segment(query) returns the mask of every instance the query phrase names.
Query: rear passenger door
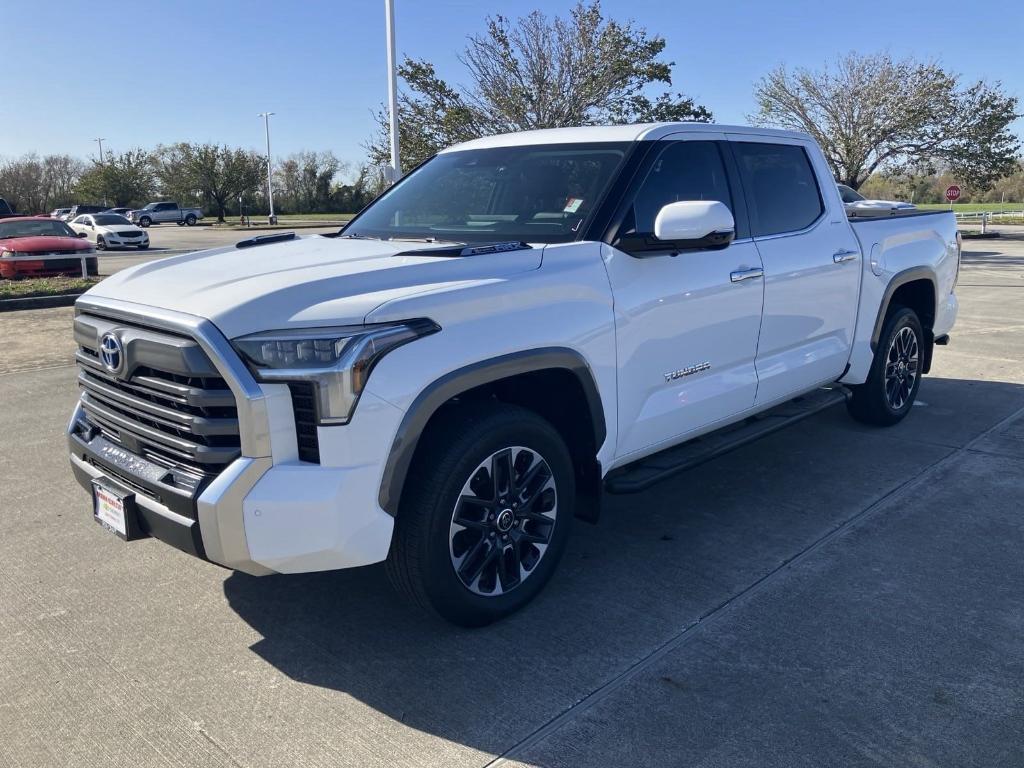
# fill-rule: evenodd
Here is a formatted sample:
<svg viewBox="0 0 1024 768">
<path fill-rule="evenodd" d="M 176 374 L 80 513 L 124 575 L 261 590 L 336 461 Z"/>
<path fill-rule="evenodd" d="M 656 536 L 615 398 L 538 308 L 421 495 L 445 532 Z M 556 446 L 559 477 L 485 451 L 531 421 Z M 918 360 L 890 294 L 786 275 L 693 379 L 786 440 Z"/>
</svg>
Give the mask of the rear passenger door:
<svg viewBox="0 0 1024 768">
<path fill-rule="evenodd" d="M 861 272 L 860 250 L 834 189 L 822 190 L 819 178 L 833 184 L 823 157 L 816 147 L 805 142 L 772 136 L 733 135 L 730 142 L 746 192 L 752 233 L 764 270 L 764 308 L 756 359 L 758 382 L 756 405 L 770 404 L 841 377 L 849 358 L 858 303 Z"/>
</svg>

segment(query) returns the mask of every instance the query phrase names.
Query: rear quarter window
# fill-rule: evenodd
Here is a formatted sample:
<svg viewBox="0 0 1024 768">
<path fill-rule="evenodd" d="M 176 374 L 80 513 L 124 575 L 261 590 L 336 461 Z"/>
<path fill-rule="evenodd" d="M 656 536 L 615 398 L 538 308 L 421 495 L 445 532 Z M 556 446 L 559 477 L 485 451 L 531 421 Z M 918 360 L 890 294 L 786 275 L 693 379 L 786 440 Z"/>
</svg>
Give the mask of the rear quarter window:
<svg viewBox="0 0 1024 768">
<path fill-rule="evenodd" d="M 824 205 L 816 177 L 805 149 L 797 145 L 747 142 L 733 142 L 733 147 L 751 209 L 751 227 L 754 237 L 780 234 L 802 230 L 814 223 L 824 213 Z"/>
</svg>

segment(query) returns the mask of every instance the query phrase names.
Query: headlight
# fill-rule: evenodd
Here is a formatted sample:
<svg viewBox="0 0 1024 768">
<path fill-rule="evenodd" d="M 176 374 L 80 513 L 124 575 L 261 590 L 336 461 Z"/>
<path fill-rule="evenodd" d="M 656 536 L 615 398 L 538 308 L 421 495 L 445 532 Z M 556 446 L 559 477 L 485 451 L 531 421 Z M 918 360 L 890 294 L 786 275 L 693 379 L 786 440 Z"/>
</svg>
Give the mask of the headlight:
<svg viewBox="0 0 1024 768">
<path fill-rule="evenodd" d="M 304 329 L 257 333 L 235 339 L 231 342 L 258 380 L 266 382 L 307 382 L 313 384 L 316 394 L 318 423 L 323 424 L 344 424 L 348 422 L 374 365 L 388 352 L 403 344 L 440 330 L 439 326 L 427 319 L 418 319 L 392 324 Z"/>
</svg>

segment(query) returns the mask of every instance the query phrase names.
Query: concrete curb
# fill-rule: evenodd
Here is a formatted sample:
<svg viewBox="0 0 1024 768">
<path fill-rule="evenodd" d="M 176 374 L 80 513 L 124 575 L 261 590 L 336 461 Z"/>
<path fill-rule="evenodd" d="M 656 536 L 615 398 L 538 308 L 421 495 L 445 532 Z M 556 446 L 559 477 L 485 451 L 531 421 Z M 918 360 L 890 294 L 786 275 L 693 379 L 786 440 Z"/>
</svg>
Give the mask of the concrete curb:
<svg viewBox="0 0 1024 768">
<path fill-rule="evenodd" d="M 21 298 L 0 299 L 0 313 L 4 312 L 72 306 L 82 292 L 75 293 Z"/>
</svg>

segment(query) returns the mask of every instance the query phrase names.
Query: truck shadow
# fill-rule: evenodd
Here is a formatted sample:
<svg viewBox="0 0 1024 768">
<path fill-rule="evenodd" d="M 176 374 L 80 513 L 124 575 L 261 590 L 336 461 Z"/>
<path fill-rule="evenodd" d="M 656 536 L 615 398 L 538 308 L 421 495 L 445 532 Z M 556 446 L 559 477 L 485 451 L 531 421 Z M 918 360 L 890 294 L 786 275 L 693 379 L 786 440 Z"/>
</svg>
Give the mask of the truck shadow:
<svg viewBox="0 0 1024 768">
<path fill-rule="evenodd" d="M 400 723 L 430 734 L 494 754 L 500 753 L 733 597 L 767 575 L 898 486 L 1024 406 L 1024 386 L 1008 383 L 929 378 L 923 384 L 919 407 L 898 427 L 879 431 L 852 422 L 840 406 L 635 496 L 607 497 L 599 525 L 576 524 L 569 549 L 554 580 L 532 606 L 502 622 L 479 630 L 458 629 L 402 604 L 391 591 L 381 566 L 341 572 L 259 578 L 234 573 L 224 583 L 230 607 L 262 636 L 250 649 L 294 681 L 345 693 Z"/>
</svg>

